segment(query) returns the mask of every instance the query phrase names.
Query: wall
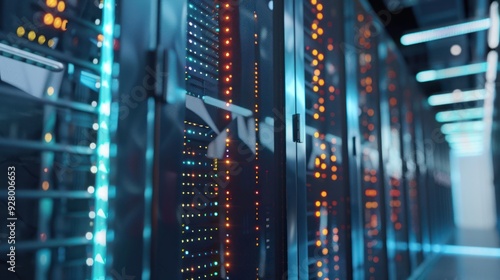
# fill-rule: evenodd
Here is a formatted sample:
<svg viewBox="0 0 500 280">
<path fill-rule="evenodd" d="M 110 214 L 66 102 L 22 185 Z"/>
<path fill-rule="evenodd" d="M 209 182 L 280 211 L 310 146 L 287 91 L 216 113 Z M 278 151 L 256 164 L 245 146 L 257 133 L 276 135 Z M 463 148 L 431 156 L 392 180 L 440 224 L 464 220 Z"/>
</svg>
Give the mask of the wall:
<svg viewBox="0 0 500 280">
<path fill-rule="evenodd" d="M 496 225 L 495 196 L 493 182 L 493 174 L 490 157 L 490 153 L 483 153 L 478 155 L 462 156 L 455 154 L 451 154 L 453 199 L 455 215 L 455 225 L 460 228 L 477 229 L 485 229 L 492 228 Z"/>
</svg>

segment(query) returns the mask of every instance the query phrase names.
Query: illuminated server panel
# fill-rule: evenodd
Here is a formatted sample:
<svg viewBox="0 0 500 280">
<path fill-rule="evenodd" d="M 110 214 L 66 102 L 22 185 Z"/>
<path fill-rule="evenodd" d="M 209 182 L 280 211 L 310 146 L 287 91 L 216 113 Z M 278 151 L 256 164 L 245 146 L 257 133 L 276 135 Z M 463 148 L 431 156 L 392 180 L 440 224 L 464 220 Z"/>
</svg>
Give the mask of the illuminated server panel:
<svg viewBox="0 0 500 280">
<path fill-rule="evenodd" d="M 382 140 L 384 163 L 386 210 L 387 221 L 386 226 L 388 265 L 390 275 L 396 279 L 406 278 L 409 274 L 409 260 L 407 247 L 408 241 L 408 232 L 407 226 L 405 195 L 407 191 L 405 187 L 404 171 L 402 157 L 403 148 L 402 141 L 402 121 L 401 117 L 403 102 L 403 90 L 405 77 L 400 65 L 400 61 L 398 55 L 394 50 L 391 41 L 387 41 L 385 47 L 384 54 L 380 58 L 383 63 L 381 77 L 381 95 L 383 99 L 381 103 L 383 113 L 381 115 L 383 126 L 387 126 L 389 129 L 383 130 Z"/>
<path fill-rule="evenodd" d="M 219 255 L 220 249 L 218 245 L 219 241 L 218 188 L 214 181 L 214 176 L 217 172 L 218 166 L 217 161 L 207 158 L 207 139 L 211 139 L 214 135 L 207 126 L 197 124 L 186 120 L 185 125 L 185 136 L 183 165 L 185 166 L 183 173 L 182 193 L 182 209 L 190 208 L 192 209 L 183 212 L 181 228 L 181 241 L 182 247 L 181 252 L 182 264 L 181 271 L 185 279 L 197 278 L 198 276 L 209 277 L 213 277 L 219 275 Z M 204 197 L 196 200 L 196 196 Z"/>
<path fill-rule="evenodd" d="M 182 279 L 208 279 L 221 278 L 221 248 L 220 243 L 222 232 L 219 228 L 222 223 L 223 213 L 219 213 L 219 187 L 215 180 L 219 170 L 219 164 L 217 160 L 208 156 L 208 146 L 216 135 L 213 129 L 204 120 L 199 118 L 193 111 L 187 110 L 184 125 L 184 147 L 182 163 L 184 167 L 181 197 L 181 205 L 183 209 L 181 216 L 181 270 Z M 205 1 L 188 1 L 188 14 L 186 76 L 187 103 L 195 99 L 199 101 L 205 96 L 217 97 L 219 88 L 219 42 L 218 5 Z"/>
<path fill-rule="evenodd" d="M 232 111 L 232 133 L 230 150 L 233 174 L 230 185 L 233 196 L 231 208 L 233 217 L 232 229 L 234 230 L 231 263 L 233 279 L 277 279 L 277 267 L 283 255 L 276 251 L 276 243 L 284 241 L 283 236 L 276 231 L 282 222 L 276 200 L 282 198 L 278 194 L 276 160 L 274 134 L 280 127 L 274 127 L 275 108 L 274 95 L 269 93 L 274 92 L 276 83 L 272 76 L 275 72 L 273 46 L 273 12 L 267 1 L 239 1 L 237 6 L 233 0 L 222 3 L 222 22 L 231 21 L 233 33 L 231 32 L 233 51 L 233 58 L 231 62 L 233 79 L 232 84 L 234 91 L 230 99 L 241 106 L 239 111 Z M 226 8 L 225 3 L 234 4 L 232 13 L 230 7 Z"/>
<path fill-rule="evenodd" d="M 380 117 L 380 101 L 378 79 L 378 37 L 374 36 L 374 19 L 372 14 L 366 11 L 360 2 L 356 1 L 355 6 L 356 46 L 358 53 L 357 88 L 358 86 L 360 117 L 359 115 L 360 127 L 361 179 L 361 187 L 363 200 L 364 238 L 364 267 L 365 279 L 387 279 L 386 260 L 386 250 L 384 224 L 384 188 L 381 162 L 380 145 L 380 132 L 381 128 Z"/>
<path fill-rule="evenodd" d="M 304 0 L 305 80 L 306 104 L 306 164 L 307 168 L 306 177 L 308 217 L 307 223 L 308 235 L 309 279 L 346 279 L 349 274 L 349 220 L 347 210 L 349 206 L 348 188 L 345 179 L 345 173 L 343 160 L 344 148 L 342 141 L 345 118 L 343 72 L 343 54 L 340 46 L 343 26 L 339 11 L 342 7 L 334 2 L 318 0 Z"/>
<path fill-rule="evenodd" d="M 184 164 L 186 177 L 182 185 L 188 192 L 183 192 L 182 205 L 185 213 L 194 211 L 201 218 L 182 224 L 182 279 L 216 278 L 239 279 L 246 277 L 261 279 L 273 274 L 273 242 L 275 238 L 272 234 L 274 215 L 271 203 L 274 190 L 264 190 L 268 196 L 264 197 L 261 187 L 262 182 L 272 186 L 272 175 L 273 161 L 261 162 L 261 156 L 270 157 L 269 150 L 274 148 L 274 143 L 268 137 L 273 136 L 272 121 L 261 119 L 261 107 L 271 110 L 269 100 L 261 100 L 261 79 L 266 79 L 261 74 L 261 63 L 270 63 L 260 56 L 261 41 L 259 28 L 266 25 L 270 18 L 268 5 L 263 6 L 254 2 L 236 3 L 232 1 L 188 1 L 188 40 L 186 76 L 187 85 Z M 266 128 L 267 150 L 263 153 L 259 143 L 262 124 Z M 208 242 L 186 244 L 186 240 L 204 240 Z M 198 194 L 200 189 L 211 190 L 208 194 L 204 193 Z M 264 47 L 268 47 L 270 43 L 265 41 Z M 261 22 L 259 10 L 263 17 Z M 271 67 L 263 71 L 271 71 Z"/>
<path fill-rule="evenodd" d="M 423 243 L 422 230 L 421 207 L 420 192 L 421 184 L 418 177 L 417 155 L 416 136 L 416 122 L 418 118 L 415 117 L 416 111 L 414 106 L 419 104 L 416 97 L 417 90 L 410 81 L 403 85 L 402 108 L 402 114 L 403 120 L 402 124 L 403 146 L 403 158 L 405 169 L 405 183 L 407 215 L 408 219 L 407 225 L 410 259 L 410 267 L 413 271 L 422 261 L 423 256 L 418 245 Z M 401 72 L 406 73 L 406 71 Z"/>
<path fill-rule="evenodd" d="M 111 71 L 115 43 L 113 37 L 114 13 L 114 1 L 96 1 L 85 4 L 81 2 L 58 0 L 40 1 L 2 1 L 2 18 L 0 24 L 0 95 L 3 101 L 1 107 L 0 149 L 1 169 L 14 165 L 17 174 L 16 207 L 12 216 L 17 217 L 16 236 L 16 258 L 17 276 L 22 279 L 103 279 L 106 261 L 108 178 L 112 125 L 109 115 L 112 98 L 110 89 L 113 82 Z M 12 274 L 5 269 L 1 269 L 0 279 L 12 279 Z M 0 242 L 0 253 L 5 256 L 9 244 Z"/>
</svg>

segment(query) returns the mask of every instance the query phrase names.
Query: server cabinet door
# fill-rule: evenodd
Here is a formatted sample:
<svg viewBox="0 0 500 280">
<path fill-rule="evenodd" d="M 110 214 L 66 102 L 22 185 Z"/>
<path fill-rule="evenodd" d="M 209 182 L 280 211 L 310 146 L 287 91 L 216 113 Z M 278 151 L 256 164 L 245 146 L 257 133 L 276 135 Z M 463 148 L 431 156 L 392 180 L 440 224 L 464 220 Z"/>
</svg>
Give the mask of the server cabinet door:
<svg viewBox="0 0 500 280">
<path fill-rule="evenodd" d="M 423 236 L 421 224 L 422 219 L 421 212 L 422 202 L 420 198 L 420 192 L 422 187 L 418 177 L 416 141 L 416 111 L 414 107 L 417 99 L 415 93 L 415 88 L 413 88 L 411 82 L 405 82 L 402 91 L 402 118 L 403 122 L 402 129 L 402 137 L 403 157 L 405 170 L 404 178 L 406 197 L 407 224 L 409 249 L 410 265 L 411 271 L 415 270 L 422 261 L 423 257 L 421 247 Z M 401 72 L 406 74 L 406 70 Z"/>
<path fill-rule="evenodd" d="M 383 181 L 385 185 L 384 194 L 386 201 L 386 234 L 387 244 L 388 266 L 391 279 L 400 279 L 408 277 L 410 273 L 408 249 L 409 245 L 409 227 L 408 223 L 412 220 L 407 217 L 407 191 L 403 160 L 403 125 L 404 119 L 402 115 L 404 100 L 403 93 L 407 78 L 404 67 L 401 63 L 401 59 L 393 42 L 388 39 L 386 34 L 382 34 L 379 49 L 379 53 L 381 69 L 380 74 L 380 110 L 382 133 L 382 149 L 384 177 Z"/>
<path fill-rule="evenodd" d="M 307 239 L 308 279 L 349 279 L 352 275 L 351 267 L 350 220 L 350 197 L 347 161 L 347 140 L 344 58 L 344 50 L 342 45 L 344 32 L 343 6 L 341 2 L 319 1 L 303 1 L 303 24 L 304 40 L 303 47 L 305 93 L 306 153 L 305 179 L 307 214 Z"/>
<path fill-rule="evenodd" d="M 419 207 L 419 211 L 421 235 L 421 250 L 423 259 L 427 258 L 431 253 L 430 246 L 430 222 L 429 213 L 430 209 L 427 195 L 429 191 L 426 181 L 427 174 L 429 170 L 426 164 L 426 159 L 425 150 L 426 146 L 430 140 L 424 138 L 424 134 L 422 120 L 423 108 L 422 104 L 427 101 L 421 96 L 416 96 L 414 99 L 413 109 L 414 108 L 415 135 L 416 153 L 415 153 L 417 165 L 417 172 Z M 417 88 L 415 84 L 411 84 L 413 89 Z"/>
<path fill-rule="evenodd" d="M 383 176 L 381 149 L 381 135 L 379 77 L 379 65 L 378 46 L 381 29 L 375 16 L 365 1 L 355 1 L 346 5 L 345 12 L 349 15 L 346 28 L 346 43 L 345 48 L 348 55 L 346 64 L 349 68 L 347 74 L 348 135 L 353 138 L 350 150 L 356 155 L 349 164 L 350 170 L 352 201 L 353 271 L 355 279 L 388 279 L 387 264 L 385 230 L 384 226 L 385 222 Z"/>
</svg>

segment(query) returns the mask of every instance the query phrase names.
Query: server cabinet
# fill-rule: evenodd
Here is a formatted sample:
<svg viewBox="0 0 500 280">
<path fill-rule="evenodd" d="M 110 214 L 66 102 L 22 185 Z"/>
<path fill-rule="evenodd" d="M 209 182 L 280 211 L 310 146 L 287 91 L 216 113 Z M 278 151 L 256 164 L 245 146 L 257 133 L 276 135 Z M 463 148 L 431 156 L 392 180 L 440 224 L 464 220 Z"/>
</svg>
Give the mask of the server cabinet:
<svg viewBox="0 0 500 280">
<path fill-rule="evenodd" d="M 273 278 L 283 272 L 274 265 L 283 256 L 276 252 L 277 237 L 275 232 L 279 227 L 280 209 L 273 206 L 278 195 L 275 166 L 274 151 L 275 114 L 273 110 L 273 96 L 265 93 L 273 91 L 274 85 L 272 78 L 273 65 L 272 12 L 266 2 L 238 3 L 231 1 L 215 1 L 208 6 L 201 1 L 189 1 L 188 26 L 187 108 L 184 163 L 187 177 L 215 173 L 213 178 L 187 179 L 184 189 L 188 191 L 194 186 L 210 186 L 213 191 L 212 198 L 213 220 L 205 219 L 206 210 L 195 207 L 204 217 L 198 221 L 192 218 L 182 220 L 182 243 L 181 251 L 183 255 L 181 270 L 183 278 L 201 276 L 200 271 L 192 268 L 200 263 L 200 254 L 211 253 L 206 264 L 213 264 L 213 275 L 228 279 Z M 216 232 L 212 245 L 202 246 L 192 241 L 205 235 L 199 233 L 207 230 Z M 209 139 L 199 139 L 199 128 L 187 126 L 191 123 L 204 124 L 213 136 Z M 211 80 L 203 76 L 207 70 L 203 68 L 207 57 L 211 59 Z M 183 200 L 183 207 L 191 206 L 197 192 Z M 204 159 L 210 169 L 200 170 L 200 158 Z M 210 36 L 205 46 L 199 42 L 200 38 Z M 205 150 L 199 152 L 200 144 Z"/>
<path fill-rule="evenodd" d="M 423 241 L 421 210 L 422 204 L 420 193 L 422 187 L 418 178 L 416 140 L 416 120 L 417 120 L 415 104 L 419 104 L 418 100 L 418 92 L 409 78 L 410 76 L 402 64 L 403 71 L 400 72 L 408 78 L 402 79 L 402 90 L 402 137 L 404 176 L 404 187 L 406 191 L 406 201 L 408 241 L 408 245 L 411 271 L 414 271 L 422 261 L 421 245 Z"/>
<path fill-rule="evenodd" d="M 449 146 L 445 141 L 444 136 L 440 131 L 440 127 L 434 118 L 436 112 L 430 108 L 428 104 L 424 103 L 422 107 L 422 112 L 421 117 L 423 126 L 425 163 L 426 161 L 427 175 L 425 181 L 427 194 L 426 199 L 428 207 L 429 238 L 430 244 L 443 244 L 449 241 L 454 228 L 453 219 L 450 172 L 449 167 Z"/>
<path fill-rule="evenodd" d="M 354 1 L 354 49 L 356 57 L 356 78 L 355 83 L 358 96 L 359 140 L 360 166 L 359 173 L 360 186 L 358 190 L 361 201 L 362 240 L 363 246 L 363 276 L 355 277 L 370 279 L 387 278 L 387 261 L 385 235 L 384 189 L 381 150 L 381 133 L 379 78 L 379 63 L 378 46 L 380 38 L 376 35 L 380 30 L 376 20 L 364 2 Z"/>
<path fill-rule="evenodd" d="M 430 219 L 429 217 L 430 213 L 428 197 L 429 189 L 426 180 L 429 171 L 426 160 L 425 150 L 429 142 L 424 137 L 423 125 L 421 117 L 424 113 L 423 105 L 426 100 L 422 95 L 414 94 L 413 109 L 414 107 L 415 136 L 415 151 L 417 175 L 418 187 L 419 209 L 421 236 L 420 250 L 422 255 L 422 260 L 430 256 L 431 252 L 430 247 Z M 419 92 L 418 88 L 413 81 L 411 85 L 413 91 L 417 93 Z"/>
<path fill-rule="evenodd" d="M 410 273 L 408 248 L 409 250 L 409 222 L 413 222 L 407 211 L 408 201 L 406 197 L 408 192 L 405 173 L 407 164 L 403 161 L 406 154 L 405 146 L 404 123 L 407 119 L 403 116 L 404 96 L 404 88 L 408 79 L 394 46 L 383 32 L 380 36 L 381 40 L 379 48 L 381 67 L 380 75 L 381 109 L 382 152 L 384 160 L 384 175 L 386 207 L 386 229 L 388 264 L 391 279 L 400 279 L 408 277 Z"/>
<path fill-rule="evenodd" d="M 318 1 L 304 1 L 303 25 L 304 29 L 304 53 L 306 125 L 306 155 L 307 163 L 306 167 L 308 251 L 309 274 L 308 279 L 347 279 L 352 277 L 350 245 L 350 201 L 349 180 L 347 164 L 346 105 L 345 93 L 344 54 L 342 46 L 344 32 L 343 27 L 343 6 L 341 2 Z"/>
<path fill-rule="evenodd" d="M 284 203 L 285 187 L 284 177 L 288 174 L 286 167 L 285 133 L 291 133 L 284 111 L 284 95 L 274 92 L 284 90 L 284 78 L 275 77 L 284 73 L 274 52 L 283 41 L 275 42 L 275 21 L 284 29 L 284 7 L 271 7 L 267 1 L 166 1 L 141 3 L 125 2 L 121 13 L 132 17 L 122 22 L 122 42 L 129 47 L 121 53 L 123 82 L 120 86 L 124 106 L 128 91 L 132 99 L 145 81 L 154 85 L 144 89 L 144 97 L 122 111 L 129 115 L 120 119 L 120 135 L 124 136 L 132 131 L 135 136 L 134 142 L 124 138 L 118 144 L 120 177 L 117 184 L 124 186 L 116 193 L 116 223 L 113 270 L 126 269 L 128 275 L 139 275 L 143 278 L 160 279 L 168 275 L 169 279 L 280 279 L 287 275 L 287 235 L 296 236 L 285 231 Z M 145 18 L 150 19 L 145 30 L 142 24 Z M 280 49 L 279 54 L 284 64 L 284 50 Z"/>
<path fill-rule="evenodd" d="M 6 214 L 15 226 L 8 233 L 2 226 L 0 248 L 3 258 L 8 254 L 14 255 L 11 272 L 3 265 L 0 274 L 1 279 L 103 279 L 106 259 L 106 229 L 108 213 L 107 205 L 109 174 L 109 159 L 113 156 L 111 139 L 113 127 L 110 109 L 113 100 L 111 90 L 114 79 L 112 75 L 114 45 L 114 1 L 97 1 L 86 4 L 74 1 L 3 1 L 0 5 L 1 16 L 0 29 L 0 94 L 2 98 L 0 134 L 0 159 L 2 171 L 10 169 L 16 174 L 11 176 L 11 193 L 2 187 L 2 220 L 8 220 Z M 16 237 L 9 242 L 7 236 Z"/>
</svg>

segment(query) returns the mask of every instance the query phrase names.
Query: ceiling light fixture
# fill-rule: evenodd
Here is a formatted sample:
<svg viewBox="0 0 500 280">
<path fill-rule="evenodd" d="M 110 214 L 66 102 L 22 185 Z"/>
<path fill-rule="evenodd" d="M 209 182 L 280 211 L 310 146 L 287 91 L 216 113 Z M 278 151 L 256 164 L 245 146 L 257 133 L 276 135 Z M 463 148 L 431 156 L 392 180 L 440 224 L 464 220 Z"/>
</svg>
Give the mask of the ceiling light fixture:
<svg viewBox="0 0 500 280">
<path fill-rule="evenodd" d="M 445 93 L 433 95 L 428 98 L 428 103 L 432 106 L 436 106 L 466 102 L 481 100 L 485 99 L 486 93 L 486 89 L 478 89 L 476 90 L 470 90 L 466 91 L 456 90 L 450 93 Z"/>
<path fill-rule="evenodd" d="M 452 67 L 443 69 L 435 70 L 428 70 L 419 72 L 416 76 L 417 82 L 427 82 L 437 80 L 450 78 L 471 75 L 476 74 L 483 73 L 487 71 L 487 62 L 481 62 L 467 65 Z"/>
<path fill-rule="evenodd" d="M 431 29 L 423 31 L 414 32 L 403 35 L 400 40 L 402 44 L 406 46 L 411 45 L 428 42 L 441 39 L 462 35 L 476 32 L 486 30 L 490 28 L 491 22 L 490 18 L 483 18 L 485 19 L 474 20 L 466 22 L 448 26 Z"/>
</svg>

